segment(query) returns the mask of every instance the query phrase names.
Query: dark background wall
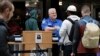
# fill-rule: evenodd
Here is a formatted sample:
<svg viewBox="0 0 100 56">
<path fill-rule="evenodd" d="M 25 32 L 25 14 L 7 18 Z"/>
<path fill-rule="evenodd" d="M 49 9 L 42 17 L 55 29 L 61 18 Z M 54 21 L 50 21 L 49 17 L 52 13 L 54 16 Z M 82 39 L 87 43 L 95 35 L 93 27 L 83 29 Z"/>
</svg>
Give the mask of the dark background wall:
<svg viewBox="0 0 100 56">
<path fill-rule="evenodd" d="M 26 12 L 25 1 L 13 1 L 13 3 L 15 7 L 15 9 L 13 19 L 16 20 L 17 20 L 17 16 L 21 17 L 20 18 L 18 22 L 17 23 L 24 29 L 25 29 L 25 25 L 24 25 L 26 18 L 25 20 L 26 15 L 25 17 Z"/>
<path fill-rule="evenodd" d="M 62 0 L 62 6 L 59 6 L 59 0 L 40 0 L 38 1 L 43 2 L 43 17 L 41 17 L 43 20 L 44 17 L 48 17 L 48 9 L 51 8 L 56 8 L 57 12 L 58 18 L 62 20 L 66 19 L 67 16 L 65 10 L 66 12 L 67 7 L 72 4 L 74 4 L 78 9 L 77 8 L 78 12 L 77 10 L 77 15 L 81 17 L 81 12 L 80 14 L 81 8 L 81 6 L 84 4 L 90 4 L 91 7 L 91 4 L 93 8 L 92 9 L 93 14 L 92 12 L 92 14 L 94 18 L 96 18 L 99 22 L 100 20 L 100 18 L 98 16 L 98 12 L 100 12 L 100 0 Z M 21 24 L 23 28 L 25 28 L 24 24 L 26 20 L 25 18 L 26 16 L 25 15 L 26 13 L 25 0 L 23 1 L 14 1 L 13 3 L 15 7 L 15 12 L 14 13 L 15 15 L 14 16 L 20 15 L 21 17 Z M 39 24 L 40 30 L 41 28 L 41 22 L 40 20 Z M 95 5 L 94 6 L 94 4 L 95 4 Z M 99 5 L 98 6 L 98 4 L 99 4 Z"/>
</svg>

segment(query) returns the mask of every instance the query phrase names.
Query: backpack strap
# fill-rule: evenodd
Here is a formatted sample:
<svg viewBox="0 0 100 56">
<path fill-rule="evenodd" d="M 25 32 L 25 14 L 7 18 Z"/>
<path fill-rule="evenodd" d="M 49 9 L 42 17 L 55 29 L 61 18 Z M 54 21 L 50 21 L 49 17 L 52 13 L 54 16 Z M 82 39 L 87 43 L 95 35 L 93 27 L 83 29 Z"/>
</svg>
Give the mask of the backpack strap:
<svg viewBox="0 0 100 56">
<path fill-rule="evenodd" d="M 79 21 L 77 20 L 73 21 L 72 19 L 68 18 L 68 19 L 72 24 L 71 31 L 70 29 L 69 37 L 70 41 L 72 41 L 74 32 L 74 25 L 76 21 Z"/>
<path fill-rule="evenodd" d="M 87 20 L 83 19 L 83 20 L 87 25 L 88 21 Z"/>
<path fill-rule="evenodd" d="M 83 19 L 83 20 L 86 24 L 89 23 L 95 23 L 95 20 L 92 19 L 87 21 L 88 20 Z"/>
<path fill-rule="evenodd" d="M 69 20 L 73 25 L 75 23 L 72 19 L 68 18 L 66 19 Z"/>
</svg>

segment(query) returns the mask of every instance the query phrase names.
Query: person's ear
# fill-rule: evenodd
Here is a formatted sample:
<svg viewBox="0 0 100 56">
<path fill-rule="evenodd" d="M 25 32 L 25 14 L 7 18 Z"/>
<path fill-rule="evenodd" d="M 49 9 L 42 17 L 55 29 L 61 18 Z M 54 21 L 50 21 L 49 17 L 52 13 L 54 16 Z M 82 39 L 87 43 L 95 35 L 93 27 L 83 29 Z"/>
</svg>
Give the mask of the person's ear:
<svg viewBox="0 0 100 56">
<path fill-rule="evenodd" d="M 10 11 L 9 8 L 6 8 L 4 12 L 6 15 L 9 15 Z"/>
<path fill-rule="evenodd" d="M 5 12 L 5 17 L 8 18 L 9 18 L 10 12 L 9 8 L 6 8 L 4 14 Z"/>
</svg>

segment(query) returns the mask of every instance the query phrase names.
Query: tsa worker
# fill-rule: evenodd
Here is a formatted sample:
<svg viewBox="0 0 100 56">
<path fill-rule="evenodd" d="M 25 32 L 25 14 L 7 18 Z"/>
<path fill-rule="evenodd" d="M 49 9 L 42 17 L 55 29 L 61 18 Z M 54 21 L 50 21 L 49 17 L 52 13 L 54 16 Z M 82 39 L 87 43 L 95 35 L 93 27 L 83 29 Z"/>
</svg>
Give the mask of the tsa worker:
<svg viewBox="0 0 100 56">
<path fill-rule="evenodd" d="M 57 13 L 55 8 L 50 8 L 48 11 L 49 18 L 48 16 L 48 18 L 44 18 L 42 22 L 42 26 L 41 24 L 42 28 L 42 30 L 47 31 L 53 31 L 52 33 L 53 35 L 53 39 L 52 37 L 53 41 L 54 42 L 58 42 L 60 38 L 59 35 L 59 30 L 61 26 L 62 22 L 61 20 L 57 19 Z M 53 56 L 59 56 L 59 46 L 57 44 L 53 44 L 53 50 L 52 48 Z"/>
</svg>

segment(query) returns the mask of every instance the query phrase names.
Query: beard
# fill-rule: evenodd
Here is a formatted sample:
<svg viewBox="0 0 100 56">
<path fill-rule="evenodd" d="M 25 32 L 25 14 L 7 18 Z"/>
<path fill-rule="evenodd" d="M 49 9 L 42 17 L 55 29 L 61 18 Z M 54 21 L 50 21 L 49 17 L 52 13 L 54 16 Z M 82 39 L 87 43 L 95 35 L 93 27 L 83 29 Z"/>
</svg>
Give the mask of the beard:
<svg viewBox="0 0 100 56">
<path fill-rule="evenodd" d="M 55 19 L 57 18 L 57 16 L 53 16 L 50 18 Z"/>
</svg>

